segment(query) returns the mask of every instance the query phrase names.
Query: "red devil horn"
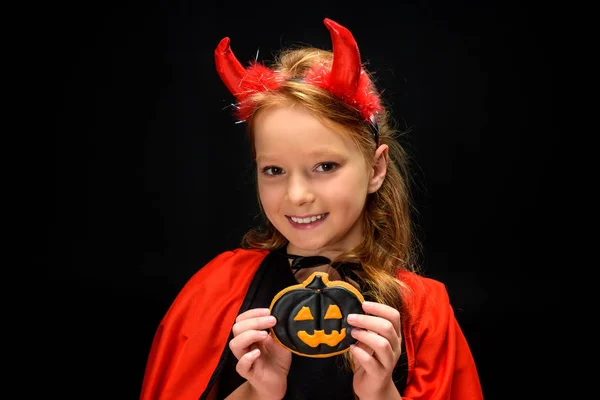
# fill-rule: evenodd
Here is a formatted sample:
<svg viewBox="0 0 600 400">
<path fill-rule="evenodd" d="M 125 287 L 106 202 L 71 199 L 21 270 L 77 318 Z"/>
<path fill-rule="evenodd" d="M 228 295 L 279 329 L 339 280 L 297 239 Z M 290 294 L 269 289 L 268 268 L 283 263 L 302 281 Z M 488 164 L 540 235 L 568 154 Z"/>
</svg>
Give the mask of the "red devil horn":
<svg viewBox="0 0 600 400">
<path fill-rule="evenodd" d="M 233 53 L 230 47 L 230 39 L 225 36 L 219 43 L 215 51 L 215 57 L 216 69 L 222 80 L 230 92 L 239 99 L 239 95 L 244 92 L 241 89 L 241 83 L 246 73 L 245 69 Z"/>
<path fill-rule="evenodd" d="M 331 72 L 331 86 L 341 93 L 353 95 L 356 91 L 359 81 L 361 70 L 361 63 L 359 50 L 356 42 L 353 36 L 349 30 L 343 26 L 330 19 L 327 18 L 323 21 L 330 32 L 334 54 Z"/>
</svg>

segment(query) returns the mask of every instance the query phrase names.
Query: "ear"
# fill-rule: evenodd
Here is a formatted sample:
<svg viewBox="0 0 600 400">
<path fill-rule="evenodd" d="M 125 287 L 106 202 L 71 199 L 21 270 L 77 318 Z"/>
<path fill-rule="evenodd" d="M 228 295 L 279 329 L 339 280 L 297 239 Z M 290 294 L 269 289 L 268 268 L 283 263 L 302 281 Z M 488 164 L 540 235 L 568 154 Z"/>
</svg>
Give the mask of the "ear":
<svg viewBox="0 0 600 400">
<path fill-rule="evenodd" d="M 381 186 L 384 180 L 387 171 L 388 153 L 388 146 L 383 143 L 376 151 L 374 157 L 374 161 L 370 175 L 371 175 L 368 186 L 368 193 L 373 193 L 377 191 Z"/>
</svg>

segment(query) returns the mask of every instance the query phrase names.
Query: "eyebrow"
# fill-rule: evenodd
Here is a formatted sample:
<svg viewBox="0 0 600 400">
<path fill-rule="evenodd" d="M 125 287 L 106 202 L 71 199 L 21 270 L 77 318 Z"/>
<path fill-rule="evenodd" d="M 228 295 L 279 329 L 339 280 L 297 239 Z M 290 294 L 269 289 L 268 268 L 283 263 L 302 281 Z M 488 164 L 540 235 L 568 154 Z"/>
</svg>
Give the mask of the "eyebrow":
<svg viewBox="0 0 600 400">
<path fill-rule="evenodd" d="M 309 152 L 306 157 L 315 158 L 325 158 L 329 157 L 345 159 L 346 158 L 343 154 L 336 150 L 330 149 L 320 149 Z M 256 157 L 256 161 L 259 162 L 264 159 L 270 159 L 278 157 L 268 154 L 261 154 Z"/>
</svg>

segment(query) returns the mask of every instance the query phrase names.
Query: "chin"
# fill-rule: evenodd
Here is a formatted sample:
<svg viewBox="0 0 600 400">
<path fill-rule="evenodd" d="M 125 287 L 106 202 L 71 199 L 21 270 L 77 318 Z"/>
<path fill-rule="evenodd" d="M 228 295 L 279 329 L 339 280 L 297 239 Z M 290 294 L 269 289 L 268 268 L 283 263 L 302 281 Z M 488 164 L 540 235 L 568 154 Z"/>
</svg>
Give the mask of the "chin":
<svg viewBox="0 0 600 400">
<path fill-rule="evenodd" d="M 290 245 L 291 244 L 296 248 L 303 250 L 310 251 L 317 251 L 323 248 L 325 246 L 322 244 L 310 244 L 300 243 L 292 241 L 290 241 Z"/>
<path fill-rule="evenodd" d="M 327 241 L 322 239 L 318 240 L 296 240 L 292 237 L 286 237 L 291 245 L 299 249 L 310 251 L 316 251 L 320 250 L 324 248 L 328 245 Z"/>
<path fill-rule="evenodd" d="M 299 239 L 292 237 L 294 236 L 287 236 L 288 241 L 294 246 L 298 248 L 310 250 L 318 249 L 318 248 L 322 247 L 322 243 L 320 241 L 308 240 L 297 240 Z"/>
</svg>

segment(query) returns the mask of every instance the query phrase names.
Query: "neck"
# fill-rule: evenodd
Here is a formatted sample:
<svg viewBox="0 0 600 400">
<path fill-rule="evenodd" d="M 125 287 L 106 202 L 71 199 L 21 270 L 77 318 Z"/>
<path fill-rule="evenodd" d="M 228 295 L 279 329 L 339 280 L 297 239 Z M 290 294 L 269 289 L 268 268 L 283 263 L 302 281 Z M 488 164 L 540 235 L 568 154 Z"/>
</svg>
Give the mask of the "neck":
<svg viewBox="0 0 600 400">
<path fill-rule="evenodd" d="M 290 249 L 294 247 L 288 245 L 280 250 L 283 255 L 287 256 L 290 266 L 294 273 L 296 279 L 300 284 L 314 272 L 325 272 L 329 274 L 330 280 L 344 280 L 349 281 L 356 286 L 359 287 L 353 279 L 359 279 L 353 270 L 360 269 L 360 263 L 340 263 L 336 262 L 332 264 L 332 258 L 337 256 L 342 252 L 319 252 L 315 254 L 310 252 L 302 254 L 293 253 Z"/>
<path fill-rule="evenodd" d="M 309 277 L 312 273 L 317 272 L 326 272 L 329 276 L 329 280 L 341 280 L 340 274 L 333 268 L 329 265 L 323 265 L 318 267 L 310 268 L 303 268 L 297 271 L 294 276 L 297 282 L 301 283 Z"/>
<path fill-rule="evenodd" d="M 331 260 L 333 260 L 338 256 L 343 253 L 343 250 L 331 249 L 325 249 L 309 250 L 297 248 L 292 245 L 288 243 L 286 249 L 287 253 L 290 254 L 306 257 L 313 256 L 320 256 L 325 257 Z"/>
</svg>

